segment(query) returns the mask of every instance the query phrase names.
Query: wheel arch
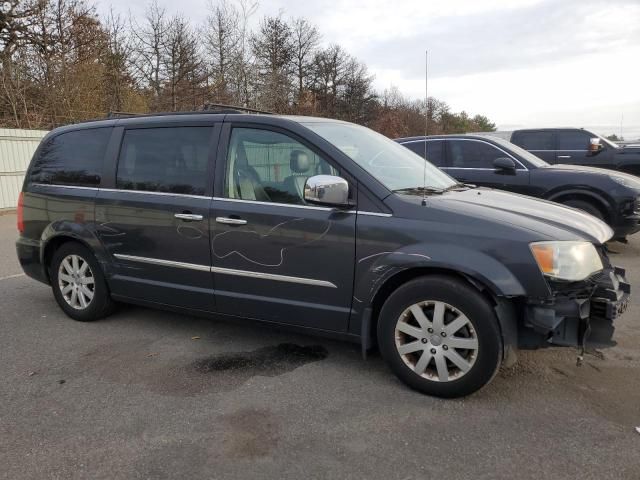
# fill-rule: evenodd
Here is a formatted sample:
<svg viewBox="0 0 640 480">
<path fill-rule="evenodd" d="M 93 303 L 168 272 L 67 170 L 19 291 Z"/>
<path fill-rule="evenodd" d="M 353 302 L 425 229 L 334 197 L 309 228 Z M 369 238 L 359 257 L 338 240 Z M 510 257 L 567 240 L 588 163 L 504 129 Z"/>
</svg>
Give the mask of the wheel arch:
<svg viewBox="0 0 640 480">
<path fill-rule="evenodd" d="M 553 191 L 544 198 L 553 202 L 562 203 L 567 200 L 579 200 L 587 202 L 596 208 L 602 213 L 603 217 L 606 221 L 610 221 L 611 217 L 611 201 L 602 194 L 590 190 L 570 188 L 566 189 L 562 189 Z"/>
<path fill-rule="evenodd" d="M 634 162 L 625 163 L 623 162 L 618 165 L 618 170 L 622 172 L 638 176 L 640 176 L 640 161 L 637 160 Z"/>
<path fill-rule="evenodd" d="M 51 225 L 44 230 L 41 240 L 40 260 L 44 268 L 47 279 L 50 283 L 50 263 L 56 250 L 57 250 L 64 244 L 71 242 L 79 243 L 93 253 L 104 272 L 105 269 L 105 256 L 101 244 L 95 235 L 88 231 L 88 229 L 80 227 L 77 224 L 63 225 L 67 222 L 61 222 L 57 225 Z"/>
<path fill-rule="evenodd" d="M 515 350 L 517 346 L 517 320 L 515 296 L 505 295 L 489 284 L 477 277 L 451 267 L 433 266 L 426 267 L 422 266 L 405 269 L 393 274 L 382 283 L 374 294 L 366 313 L 363 317 L 363 323 L 361 331 L 363 354 L 374 343 L 380 312 L 385 301 L 391 294 L 401 286 L 414 279 L 427 276 L 445 276 L 465 283 L 475 288 L 488 302 L 494 308 L 503 343 L 503 357 L 510 364 L 515 361 Z"/>
</svg>

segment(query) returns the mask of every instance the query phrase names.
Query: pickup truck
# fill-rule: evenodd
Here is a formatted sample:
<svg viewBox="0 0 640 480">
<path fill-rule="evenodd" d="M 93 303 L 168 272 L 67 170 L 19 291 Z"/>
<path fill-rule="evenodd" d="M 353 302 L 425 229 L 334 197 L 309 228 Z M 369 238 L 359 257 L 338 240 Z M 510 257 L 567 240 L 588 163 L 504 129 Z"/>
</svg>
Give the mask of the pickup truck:
<svg viewBox="0 0 640 480">
<path fill-rule="evenodd" d="M 622 147 L 595 133 L 581 128 L 541 128 L 539 129 L 522 129 L 509 132 L 502 132 L 502 138 L 515 144 L 541 158 L 551 164 L 565 164 L 582 165 L 616 170 L 640 176 L 640 148 L 627 146 Z"/>
</svg>

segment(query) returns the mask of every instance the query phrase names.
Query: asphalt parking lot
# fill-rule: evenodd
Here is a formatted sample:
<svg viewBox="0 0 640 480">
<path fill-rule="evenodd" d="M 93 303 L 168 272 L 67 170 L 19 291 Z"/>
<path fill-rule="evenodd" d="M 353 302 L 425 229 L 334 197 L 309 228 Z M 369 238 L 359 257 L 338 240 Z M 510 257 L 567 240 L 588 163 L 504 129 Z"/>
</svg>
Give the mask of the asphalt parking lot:
<svg viewBox="0 0 640 480">
<path fill-rule="evenodd" d="M 376 354 L 364 362 L 357 346 L 245 324 L 204 319 L 128 306 L 103 321 L 84 324 L 69 320 L 58 308 L 48 287 L 23 276 L 14 254 L 15 215 L 0 215 L 0 479 L 76 478 L 107 479 L 153 478 L 383 478 L 387 479 L 466 478 L 640 479 L 640 397 L 640 295 L 636 295 L 616 331 L 617 347 L 604 351 L 604 358 L 587 355 L 585 365 L 577 367 L 573 348 L 520 353 L 518 365 L 502 371 L 490 386 L 463 400 L 441 400 L 414 393 L 399 383 Z M 613 262 L 626 268 L 634 291 L 640 288 L 640 237 L 626 245 L 614 244 Z"/>
</svg>

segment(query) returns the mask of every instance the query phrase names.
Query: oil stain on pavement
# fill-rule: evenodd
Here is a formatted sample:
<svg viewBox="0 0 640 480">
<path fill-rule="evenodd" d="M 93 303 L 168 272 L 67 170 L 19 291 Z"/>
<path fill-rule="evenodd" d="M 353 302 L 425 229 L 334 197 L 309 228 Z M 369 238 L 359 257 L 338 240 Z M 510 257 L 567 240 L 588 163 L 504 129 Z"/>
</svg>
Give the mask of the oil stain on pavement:
<svg viewBox="0 0 640 480">
<path fill-rule="evenodd" d="M 198 385 L 206 390 L 228 391 L 237 388 L 254 376 L 275 377 L 290 372 L 306 364 L 323 360 L 329 355 L 327 349 L 319 345 L 304 346 L 288 343 L 283 343 L 278 345 L 264 347 L 248 352 L 218 354 L 208 357 L 199 359 L 191 363 L 185 377 L 187 385 L 183 385 L 183 393 L 192 392 L 193 387 Z"/>
<path fill-rule="evenodd" d="M 288 343 L 283 343 L 276 346 L 264 347 L 250 352 L 246 352 L 215 355 L 204 359 L 197 360 L 193 365 L 196 371 L 203 373 L 227 372 L 232 371 L 243 372 L 249 376 L 261 375 L 266 376 L 276 376 L 288 372 L 308 363 L 325 359 L 328 355 L 327 349 L 318 345 L 304 346 Z"/>
</svg>

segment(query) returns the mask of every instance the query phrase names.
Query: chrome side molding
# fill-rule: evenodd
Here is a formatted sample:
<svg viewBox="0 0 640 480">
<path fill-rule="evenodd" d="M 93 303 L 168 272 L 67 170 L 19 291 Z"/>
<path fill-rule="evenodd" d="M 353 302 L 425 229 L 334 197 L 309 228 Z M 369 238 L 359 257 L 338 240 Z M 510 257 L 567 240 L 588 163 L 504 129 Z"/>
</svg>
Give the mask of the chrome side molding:
<svg viewBox="0 0 640 480">
<path fill-rule="evenodd" d="M 121 254 L 114 254 L 114 257 L 120 260 L 123 260 L 156 265 L 170 267 L 181 268 L 202 271 L 210 271 L 210 267 L 205 265 L 196 264 L 152 258 Z"/>
<path fill-rule="evenodd" d="M 331 282 L 323 280 L 314 279 L 282 275 L 233 269 L 218 267 L 212 267 L 211 271 L 215 273 L 222 274 L 240 276 L 260 279 L 278 281 L 316 286 L 319 286 L 333 288 L 338 288 L 335 284 Z"/>
<path fill-rule="evenodd" d="M 116 259 L 149 264 L 168 267 L 189 269 L 193 270 L 246 277 L 258 279 L 278 281 L 291 283 L 332 288 L 337 288 L 337 285 L 328 281 L 308 278 L 249 271 L 203 265 L 152 258 L 121 254 L 113 254 Z"/>
</svg>

